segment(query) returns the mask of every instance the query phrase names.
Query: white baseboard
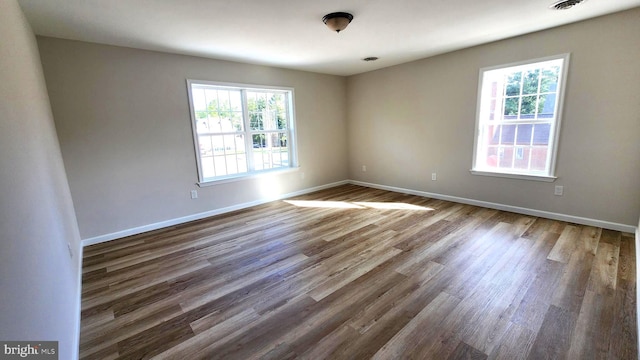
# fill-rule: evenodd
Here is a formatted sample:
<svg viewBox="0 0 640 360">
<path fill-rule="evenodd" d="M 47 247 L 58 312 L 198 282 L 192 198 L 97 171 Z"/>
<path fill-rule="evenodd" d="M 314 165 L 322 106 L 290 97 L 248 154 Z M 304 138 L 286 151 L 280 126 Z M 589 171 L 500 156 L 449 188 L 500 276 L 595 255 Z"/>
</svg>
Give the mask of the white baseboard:
<svg viewBox="0 0 640 360">
<path fill-rule="evenodd" d="M 301 195 L 342 185 L 350 183 L 348 180 L 336 182 L 289 193 L 277 195 L 272 197 L 264 198 L 254 201 L 235 205 L 173 219 L 163 221 L 98 236 L 85 239 L 82 240 L 82 246 L 87 246 L 101 243 L 125 237 L 142 233 L 167 227 L 205 218 L 230 212 L 243 209 L 273 201 Z"/>
<path fill-rule="evenodd" d="M 622 224 L 599 220 L 533 209 L 501 204 L 440 194 L 401 188 L 358 181 L 349 180 L 349 183 L 362 186 L 426 197 L 489 208 L 517 213 L 526 215 L 539 217 L 585 225 L 599 227 L 607 229 L 631 233 L 636 232 L 636 227 L 631 225 Z"/>
</svg>

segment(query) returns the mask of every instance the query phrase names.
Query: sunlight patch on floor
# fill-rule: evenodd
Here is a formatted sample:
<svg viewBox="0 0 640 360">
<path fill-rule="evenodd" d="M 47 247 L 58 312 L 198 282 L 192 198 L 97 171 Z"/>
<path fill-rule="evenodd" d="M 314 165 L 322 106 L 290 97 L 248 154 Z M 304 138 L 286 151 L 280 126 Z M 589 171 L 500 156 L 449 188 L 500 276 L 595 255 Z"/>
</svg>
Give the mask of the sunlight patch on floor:
<svg viewBox="0 0 640 360">
<path fill-rule="evenodd" d="M 405 203 L 393 202 L 357 202 L 335 201 L 324 201 L 302 200 L 285 200 L 285 202 L 298 207 L 323 208 L 350 209 L 364 209 L 368 208 L 388 210 L 401 210 L 424 211 L 433 211 L 434 209 L 417 205 Z"/>
<path fill-rule="evenodd" d="M 346 208 L 357 209 L 361 209 L 365 207 L 357 205 L 352 203 L 340 201 L 318 201 L 296 200 L 285 200 L 285 202 L 298 207 L 326 208 L 341 208 L 348 209 Z"/>
<path fill-rule="evenodd" d="M 405 203 L 393 202 L 354 202 L 354 204 L 360 205 L 366 207 L 378 209 L 385 209 L 404 210 L 427 211 L 433 211 L 434 209 L 417 205 Z"/>
</svg>

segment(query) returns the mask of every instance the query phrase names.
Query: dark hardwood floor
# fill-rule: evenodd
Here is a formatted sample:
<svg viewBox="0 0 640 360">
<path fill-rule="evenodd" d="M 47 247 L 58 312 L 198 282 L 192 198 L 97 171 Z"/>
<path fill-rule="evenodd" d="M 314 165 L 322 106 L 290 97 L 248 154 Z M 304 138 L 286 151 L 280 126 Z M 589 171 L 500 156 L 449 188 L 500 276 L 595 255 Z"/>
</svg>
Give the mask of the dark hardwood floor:
<svg viewBox="0 0 640 360">
<path fill-rule="evenodd" d="M 349 185 L 84 248 L 81 352 L 81 359 L 292 359 L 637 359 L 635 250 L 634 235 L 466 205 Z"/>
</svg>

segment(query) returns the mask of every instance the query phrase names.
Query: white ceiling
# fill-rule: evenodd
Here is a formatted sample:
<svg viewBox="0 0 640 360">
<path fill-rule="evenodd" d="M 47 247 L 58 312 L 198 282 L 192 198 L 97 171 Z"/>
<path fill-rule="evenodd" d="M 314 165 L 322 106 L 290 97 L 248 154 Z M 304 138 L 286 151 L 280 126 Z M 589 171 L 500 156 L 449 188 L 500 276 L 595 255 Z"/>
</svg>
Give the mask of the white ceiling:
<svg viewBox="0 0 640 360">
<path fill-rule="evenodd" d="M 351 75 L 406 62 L 488 42 L 515 36 L 640 6 L 640 0 L 588 0 L 569 10 L 553 11 L 548 8 L 554 0 L 249 0 L 18 0 L 36 34 L 54 37 L 274 66 L 340 75 Z M 346 30 L 338 34 L 327 29 L 321 20 L 325 14 L 337 11 L 351 12 L 355 18 Z M 377 62 L 365 62 L 360 59 L 370 56 L 380 57 Z"/>
</svg>

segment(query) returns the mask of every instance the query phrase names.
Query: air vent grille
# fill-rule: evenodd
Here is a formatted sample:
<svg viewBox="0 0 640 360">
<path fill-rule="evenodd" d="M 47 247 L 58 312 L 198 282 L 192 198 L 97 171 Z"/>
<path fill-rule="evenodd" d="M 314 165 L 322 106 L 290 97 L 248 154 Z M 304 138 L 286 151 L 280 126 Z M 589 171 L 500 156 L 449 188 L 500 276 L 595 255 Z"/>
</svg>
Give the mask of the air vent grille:
<svg viewBox="0 0 640 360">
<path fill-rule="evenodd" d="M 551 5 L 550 8 L 556 10 L 566 10 L 586 0 L 561 0 Z"/>
</svg>

